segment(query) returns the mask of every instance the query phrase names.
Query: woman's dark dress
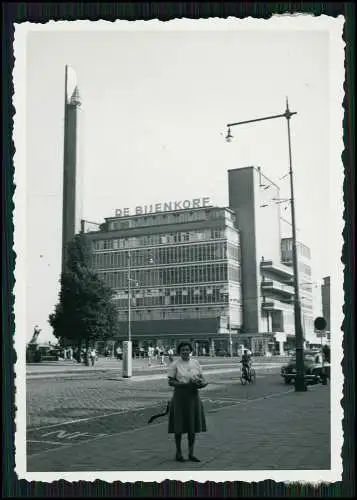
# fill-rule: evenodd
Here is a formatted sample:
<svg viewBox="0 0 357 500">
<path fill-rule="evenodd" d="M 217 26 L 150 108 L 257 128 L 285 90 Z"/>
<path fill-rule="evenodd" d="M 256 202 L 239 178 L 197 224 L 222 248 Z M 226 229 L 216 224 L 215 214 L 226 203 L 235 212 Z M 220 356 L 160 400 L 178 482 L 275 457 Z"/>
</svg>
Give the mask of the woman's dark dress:
<svg viewBox="0 0 357 500">
<path fill-rule="evenodd" d="M 188 387 L 175 387 L 173 396 L 170 404 L 168 428 L 169 433 L 183 434 L 187 433 L 194 434 L 207 431 L 206 422 L 203 406 L 199 394 L 199 390 L 194 386 L 190 386 Z M 200 365 L 197 360 L 192 360 L 191 358 L 193 372 L 201 373 Z M 169 369 L 169 376 L 173 376 L 177 372 L 175 364 L 176 360 Z"/>
</svg>

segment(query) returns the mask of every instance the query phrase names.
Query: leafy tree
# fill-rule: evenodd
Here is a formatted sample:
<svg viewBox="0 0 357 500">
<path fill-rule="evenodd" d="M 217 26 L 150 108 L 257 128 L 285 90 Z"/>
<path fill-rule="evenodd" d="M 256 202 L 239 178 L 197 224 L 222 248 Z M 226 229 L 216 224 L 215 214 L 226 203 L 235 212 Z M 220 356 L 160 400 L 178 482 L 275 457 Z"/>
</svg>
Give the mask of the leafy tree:
<svg viewBox="0 0 357 500">
<path fill-rule="evenodd" d="M 116 308 L 112 301 L 114 291 L 91 269 L 91 247 L 85 234 L 80 234 L 75 236 L 74 240 L 67 245 L 66 271 L 61 274 L 59 301 L 55 307 L 55 311 L 49 315 L 49 322 L 53 329 L 54 334 L 62 345 L 66 343 L 77 344 L 79 350 L 84 342 L 87 348 L 97 340 L 104 340 L 115 337 L 119 334 Z"/>
<path fill-rule="evenodd" d="M 330 346 L 328 345 L 324 345 L 322 349 L 323 356 L 325 361 L 329 363 L 330 363 Z"/>
</svg>

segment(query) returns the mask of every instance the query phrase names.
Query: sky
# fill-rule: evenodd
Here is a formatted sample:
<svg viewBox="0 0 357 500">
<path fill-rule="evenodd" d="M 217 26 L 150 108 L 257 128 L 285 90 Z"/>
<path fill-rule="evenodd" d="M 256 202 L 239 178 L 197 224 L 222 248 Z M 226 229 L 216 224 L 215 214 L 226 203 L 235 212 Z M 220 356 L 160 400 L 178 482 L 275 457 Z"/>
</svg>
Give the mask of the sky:
<svg viewBox="0 0 357 500">
<path fill-rule="evenodd" d="M 330 275 L 331 265 L 329 242 L 334 236 L 330 222 L 333 167 L 330 155 L 331 100 L 329 34 L 322 30 L 263 30 L 257 27 L 251 30 L 227 29 L 218 30 L 132 29 L 80 31 L 29 31 L 26 40 L 26 252 L 27 339 L 31 338 L 35 323 L 42 329 L 41 341 L 52 340 L 48 317 L 58 300 L 61 250 L 64 84 L 65 64 L 69 65 L 75 70 L 82 101 L 82 144 L 84 176 L 83 201 L 84 219 L 100 222 L 115 214 L 115 209 L 166 201 L 210 197 L 213 205 L 228 206 L 228 170 L 251 165 L 260 166 L 264 174 L 280 185 L 282 198 L 290 196 L 288 175 L 282 181 L 289 168 L 286 120 L 282 119 L 232 128 L 233 140 L 229 145 L 224 139 L 227 123 L 284 113 L 287 95 L 291 110 L 298 112 L 291 120 L 293 161 L 296 205 L 297 237 L 311 248 L 314 289 L 315 316 L 321 313 L 320 285 L 324 276 Z"/>
</svg>

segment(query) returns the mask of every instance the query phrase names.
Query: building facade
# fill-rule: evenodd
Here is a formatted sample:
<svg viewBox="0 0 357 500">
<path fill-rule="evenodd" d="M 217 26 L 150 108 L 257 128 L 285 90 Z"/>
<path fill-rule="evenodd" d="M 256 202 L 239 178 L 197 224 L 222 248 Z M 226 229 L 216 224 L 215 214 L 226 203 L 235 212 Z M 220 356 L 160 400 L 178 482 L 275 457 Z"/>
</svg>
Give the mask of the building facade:
<svg viewBox="0 0 357 500">
<path fill-rule="evenodd" d="M 282 353 L 294 347 L 295 340 L 293 275 L 291 251 L 288 255 L 289 240 L 281 237 L 281 200 L 279 186 L 264 175 L 259 168 L 252 167 L 229 170 L 229 207 L 235 212 L 241 236 L 242 260 L 243 320 L 243 331 L 246 342 L 251 349 L 263 353 Z M 303 315 L 306 328 L 310 328 L 310 321 L 312 321 L 312 296 L 308 287 L 303 304 Z M 311 268 L 299 258 L 299 267 L 302 274 L 298 281 L 311 282 Z M 309 252 L 306 246 L 300 245 L 300 249 L 305 249 Z"/>
<path fill-rule="evenodd" d="M 118 318 L 122 340 L 128 338 L 128 300 L 131 300 L 130 314 L 132 338 L 134 347 L 147 347 L 151 345 L 175 346 L 181 339 L 189 339 L 200 351 L 207 352 L 228 349 L 231 341 L 233 349 L 237 349 L 238 335 L 242 327 L 243 310 L 241 286 L 241 256 L 239 231 L 236 226 L 234 213 L 229 208 L 205 207 L 139 215 L 112 217 L 106 219 L 101 231 L 87 234 L 92 239 L 93 255 L 93 267 L 104 281 L 115 290 L 115 299 L 118 309 Z"/>
<path fill-rule="evenodd" d="M 309 248 L 301 242 L 297 242 L 298 274 L 300 298 L 302 327 L 305 339 L 308 342 L 314 338 L 313 297 L 313 293 L 312 289 L 313 285 L 312 279 L 311 256 L 311 252 Z M 283 238 L 281 242 L 282 262 L 286 265 L 292 268 L 293 264 L 292 255 L 292 238 Z"/>
<path fill-rule="evenodd" d="M 161 203 L 136 207 L 132 216 L 127 208 L 116 210 L 116 216 L 107 218 L 99 230 L 87 233 L 92 242 L 93 254 L 93 267 L 101 278 L 115 291 L 121 340 L 128 339 L 129 299 L 131 330 L 134 349 L 151 345 L 175 346 L 182 339 L 189 339 L 198 350 L 235 353 L 243 345 L 260 354 L 284 353 L 295 346 L 294 297 L 291 238 L 281 238 L 281 203 L 279 186 L 263 175 L 259 168 L 247 167 L 229 171 L 229 207 L 213 207 L 206 204 L 207 198 L 192 201 Z M 304 333 L 312 328 L 312 307 L 310 250 L 300 242 L 298 248 L 299 281 Z"/>
</svg>

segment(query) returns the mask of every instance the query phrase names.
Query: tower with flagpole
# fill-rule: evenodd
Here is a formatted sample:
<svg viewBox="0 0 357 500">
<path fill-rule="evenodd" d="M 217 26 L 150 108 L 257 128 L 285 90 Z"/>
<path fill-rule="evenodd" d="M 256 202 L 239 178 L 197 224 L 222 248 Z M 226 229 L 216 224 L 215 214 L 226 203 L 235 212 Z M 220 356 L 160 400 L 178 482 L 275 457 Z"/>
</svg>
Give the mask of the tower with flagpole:
<svg viewBox="0 0 357 500">
<path fill-rule="evenodd" d="M 64 115 L 64 144 L 63 167 L 63 205 L 62 228 L 62 273 L 65 269 L 66 255 L 66 246 L 80 230 L 82 215 L 82 180 L 83 174 L 82 170 L 81 145 L 81 100 L 77 83 L 76 73 L 70 66 L 65 65 L 65 92 Z"/>
</svg>

